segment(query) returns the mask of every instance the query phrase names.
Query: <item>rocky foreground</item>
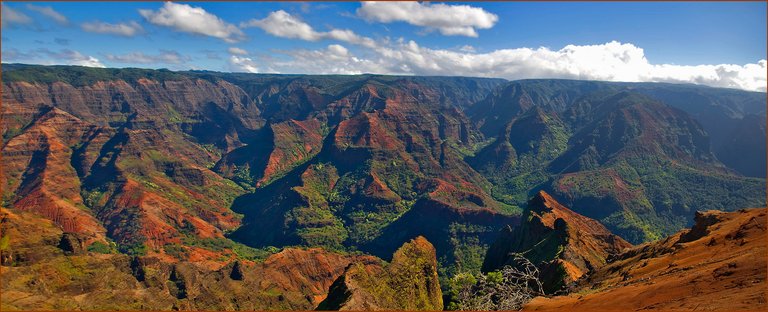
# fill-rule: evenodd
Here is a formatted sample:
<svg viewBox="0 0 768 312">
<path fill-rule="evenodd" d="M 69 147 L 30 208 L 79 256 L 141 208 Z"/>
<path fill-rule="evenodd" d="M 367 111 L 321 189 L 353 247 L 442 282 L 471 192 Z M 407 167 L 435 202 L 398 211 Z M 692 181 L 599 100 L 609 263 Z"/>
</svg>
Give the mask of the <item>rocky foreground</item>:
<svg viewBox="0 0 768 312">
<path fill-rule="evenodd" d="M 84 241 L 76 234 L 64 232 L 53 223 L 24 212 L 16 213 L 3 208 L 0 212 L 0 228 L 4 236 L 0 243 L 3 310 L 107 310 L 111 309 L 190 310 L 212 309 L 231 310 L 274 309 L 363 310 L 443 310 L 443 297 L 437 275 L 436 249 L 424 237 L 416 237 L 397 250 L 389 263 L 373 256 L 345 254 L 314 248 L 309 249 L 287 248 L 261 261 L 236 260 L 213 268 L 207 261 L 183 261 L 172 263 L 153 256 L 132 257 L 121 254 L 101 254 L 84 249 Z M 498 255 L 521 253 L 540 268 L 545 289 L 560 296 L 535 298 L 523 308 L 529 310 L 590 309 L 751 309 L 766 307 L 766 209 L 751 209 L 728 213 L 715 211 L 697 213 L 695 226 L 662 240 L 633 247 L 607 231 L 597 222 L 572 212 L 543 191 L 531 199 L 524 223 L 513 230 L 503 232 L 486 257 L 486 271 L 504 265 L 507 259 Z M 541 240 L 520 240 L 538 234 Z"/>
<path fill-rule="evenodd" d="M 573 286 L 569 295 L 550 298 L 538 297 L 525 306 L 525 310 L 604 310 L 608 309 L 637 310 L 659 309 L 666 310 L 761 310 L 767 309 L 766 298 L 766 270 L 768 263 L 766 256 L 766 208 L 744 210 L 728 213 L 716 211 L 709 211 L 696 214 L 696 223 L 692 229 L 682 231 L 665 239 L 635 247 L 611 259 L 610 263 L 592 272 Z"/>
</svg>

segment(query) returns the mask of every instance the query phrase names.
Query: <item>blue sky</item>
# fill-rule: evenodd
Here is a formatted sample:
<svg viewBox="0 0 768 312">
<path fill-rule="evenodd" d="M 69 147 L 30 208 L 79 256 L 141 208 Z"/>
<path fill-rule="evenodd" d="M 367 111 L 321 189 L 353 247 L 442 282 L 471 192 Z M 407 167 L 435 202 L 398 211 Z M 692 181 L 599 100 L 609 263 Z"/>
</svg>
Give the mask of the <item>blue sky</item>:
<svg viewBox="0 0 768 312">
<path fill-rule="evenodd" d="M 285 3 L 141 2 L 31 3 L 3 2 L 2 62 L 10 62 L 118 67 L 136 67 L 257 72 L 351 74 L 369 72 L 393 74 L 490 76 L 510 79 L 531 78 L 565 78 L 628 81 L 657 81 L 686 82 L 764 91 L 766 82 L 766 2 L 732 3 L 581 2 L 577 3 L 479 2 L 417 3 L 297 2 Z"/>
</svg>

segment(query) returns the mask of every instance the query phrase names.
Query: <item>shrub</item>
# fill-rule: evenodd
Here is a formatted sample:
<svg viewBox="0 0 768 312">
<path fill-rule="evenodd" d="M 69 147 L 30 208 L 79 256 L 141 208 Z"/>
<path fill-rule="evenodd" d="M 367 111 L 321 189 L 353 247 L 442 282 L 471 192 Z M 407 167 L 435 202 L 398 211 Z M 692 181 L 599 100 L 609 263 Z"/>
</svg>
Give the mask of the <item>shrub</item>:
<svg viewBox="0 0 768 312">
<path fill-rule="evenodd" d="M 504 310 L 520 310 L 524 304 L 539 295 L 543 295 L 543 288 L 539 278 L 539 271 L 531 262 L 519 254 L 514 254 L 514 266 L 505 266 L 502 270 L 485 274 L 479 274 L 475 283 L 470 283 L 476 279 L 462 274 L 455 276 L 451 284 L 458 289 L 455 293 L 455 302 L 450 305 L 457 310 L 483 311 Z"/>
</svg>

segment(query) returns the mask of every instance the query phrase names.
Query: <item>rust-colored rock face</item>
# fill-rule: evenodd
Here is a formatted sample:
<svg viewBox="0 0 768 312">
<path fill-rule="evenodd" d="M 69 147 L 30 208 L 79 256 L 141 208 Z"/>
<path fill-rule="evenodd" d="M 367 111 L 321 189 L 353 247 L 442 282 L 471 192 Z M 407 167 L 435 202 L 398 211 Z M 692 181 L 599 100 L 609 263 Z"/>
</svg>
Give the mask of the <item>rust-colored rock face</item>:
<svg viewBox="0 0 768 312">
<path fill-rule="evenodd" d="M 683 231 L 662 240 L 637 246 L 613 258 L 612 262 L 594 271 L 575 286 L 572 295 L 549 298 L 537 298 L 525 306 L 525 310 L 565 310 L 577 308 L 581 310 L 643 310 L 652 309 L 675 310 L 696 310 L 700 309 L 729 311 L 740 310 L 764 310 L 768 307 L 766 303 L 766 278 L 768 263 L 766 259 L 766 208 L 760 208 L 727 213 L 714 211 L 697 214 L 697 221 L 692 230 Z"/>
<path fill-rule="evenodd" d="M 71 147 L 90 137 L 98 137 L 103 129 L 92 124 L 88 124 L 69 114 L 56 108 L 50 108 L 40 116 L 21 134 L 11 139 L 3 148 L 3 173 L 0 180 L 6 193 L 14 194 L 10 199 L 16 209 L 38 213 L 53 221 L 65 231 L 85 234 L 89 240 L 104 240 L 106 231 L 84 204 L 80 192 L 81 181 L 77 177 L 76 169 L 72 167 L 71 161 L 73 152 Z"/>
<path fill-rule="evenodd" d="M 0 233 L 7 238 L 0 246 L 0 270 L 3 288 L 2 310 L 58 309 L 63 310 L 126 309 L 169 310 L 174 307 L 186 310 L 254 310 L 275 309 L 310 310 L 326 297 L 329 287 L 351 263 L 380 261 L 370 256 L 348 256 L 319 249 L 285 249 L 257 263 L 245 260 L 234 261 L 215 268 L 204 261 L 178 261 L 172 264 L 157 256 L 131 257 L 120 254 L 104 254 L 83 250 L 80 235 L 62 232 L 55 224 L 31 212 L 16 213 L 0 207 Z M 28 280 L 35 280 L 34 285 L 27 284 Z"/>
<path fill-rule="evenodd" d="M 312 248 L 307 250 L 295 249 L 287 249 L 268 258 L 261 264 L 257 265 L 265 272 L 265 276 L 261 277 L 261 285 L 266 289 L 277 287 L 289 291 L 309 291 L 315 296 L 325 294 L 332 283 L 343 272 L 345 267 L 353 261 L 369 261 L 374 259 L 373 257 L 363 256 L 356 258 L 352 258 L 338 254 L 328 252 L 318 248 Z"/>
<path fill-rule="evenodd" d="M 372 259 L 352 263 L 338 279 L 331 286 L 328 296 L 318 307 L 319 310 L 346 310 L 351 311 L 374 310 L 443 310 L 442 294 L 437 275 L 437 265 L 435 249 L 424 237 L 419 236 L 405 244 L 395 252 L 391 263 L 387 265 Z"/>
<path fill-rule="evenodd" d="M 202 148 L 199 144 L 211 138 L 195 129 L 206 122 L 205 112 L 218 111 L 218 124 L 229 117 L 237 125 L 221 134 L 222 141 L 213 141 L 225 150 L 232 144 L 238 145 L 237 136 L 260 126 L 259 111 L 243 91 L 231 84 L 221 81 L 214 83 L 202 80 L 158 81 L 141 79 L 133 84 L 120 80 L 96 82 L 90 85 L 75 86 L 62 82 L 48 84 L 17 82 L 4 84 L 2 114 L 4 137 L 2 152 L 3 165 L 0 177 L 4 203 L 19 211 L 30 211 L 51 220 L 65 231 L 81 235 L 87 247 L 96 241 L 106 245 L 108 239 L 117 242 L 124 251 L 134 250 L 158 255 L 169 261 L 185 260 L 178 255 L 164 255 L 167 244 L 181 244 L 186 235 L 198 240 L 223 239 L 223 232 L 239 226 L 239 220 L 229 209 L 232 199 L 244 191 L 208 169 L 220 152 Z M 232 253 L 213 252 L 202 258 L 216 259 Z"/>
<path fill-rule="evenodd" d="M 290 120 L 272 125 L 273 139 L 274 148 L 269 155 L 266 166 L 261 177 L 256 185 L 260 186 L 269 182 L 278 175 L 283 173 L 315 155 L 320 151 L 323 135 L 321 128 L 321 124 L 316 118 L 303 121 Z"/>
<path fill-rule="evenodd" d="M 590 272 L 605 265 L 610 257 L 632 246 L 618 236 L 612 234 L 601 224 L 595 220 L 580 215 L 563 206 L 543 190 L 531 199 L 521 224 L 512 231 L 504 231 L 499 239 L 489 250 L 482 269 L 489 271 L 499 269 L 503 266 L 511 264 L 512 258 L 509 253 L 520 253 L 539 267 L 543 284 L 546 292 L 554 292 L 559 290 Z"/>
</svg>

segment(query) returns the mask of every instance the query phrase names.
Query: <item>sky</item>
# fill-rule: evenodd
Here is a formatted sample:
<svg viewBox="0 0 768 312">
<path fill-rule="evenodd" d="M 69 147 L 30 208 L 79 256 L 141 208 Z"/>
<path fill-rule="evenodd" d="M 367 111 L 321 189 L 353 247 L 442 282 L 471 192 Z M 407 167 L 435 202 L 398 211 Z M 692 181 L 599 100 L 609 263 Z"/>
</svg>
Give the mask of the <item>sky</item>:
<svg viewBox="0 0 768 312">
<path fill-rule="evenodd" d="M 766 92 L 766 2 L 574 2 L 287 2 L 195 2 L 2 2 L 2 63 L 61 64 L 101 67 L 130 67 L 263 73 L 433 75 L 495 77 L 508 79 L 547 78 L 691 83 Z"/>
</svg>

